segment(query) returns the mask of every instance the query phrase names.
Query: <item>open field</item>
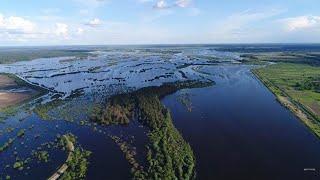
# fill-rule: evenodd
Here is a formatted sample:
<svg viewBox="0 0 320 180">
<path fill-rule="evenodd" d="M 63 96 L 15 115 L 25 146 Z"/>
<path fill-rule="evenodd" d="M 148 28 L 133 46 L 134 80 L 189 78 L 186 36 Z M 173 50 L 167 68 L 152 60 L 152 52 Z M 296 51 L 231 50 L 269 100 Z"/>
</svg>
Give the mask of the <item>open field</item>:
<svg viewBox="0 0 320 180">
<path fill-rule="evenodd" d="M 320 137 L 320 122 L 319 124 L 320 116 L 320 67 L 313 66 L 301 64 L 283 63 L 278 63 L 280 64 L 271 65 L 264 68 L 260 68 L 253 71 L 257 77 L 261 79 L 264 84 L 277 96 L 278 100 L 292 111 L 305 123 Z"/>
<path fill-rule="evenodd" d="M 2 74 L 0 74 L 0 108 L 4 108 L 15 105 L 19 104 L 35 96 L 40 94 L 40 91 L 37 90 L 28 86 L 28 84 L 19 79 L 19 78 L 12 75 Z"/>
<path fill-rule="evenodd" d="M 18 104 L 28 99 L 32 96 L 31 94 L 21 93 L 0 93 L 0 108 L 6 108 L 6 107 Z"/>
</svg>

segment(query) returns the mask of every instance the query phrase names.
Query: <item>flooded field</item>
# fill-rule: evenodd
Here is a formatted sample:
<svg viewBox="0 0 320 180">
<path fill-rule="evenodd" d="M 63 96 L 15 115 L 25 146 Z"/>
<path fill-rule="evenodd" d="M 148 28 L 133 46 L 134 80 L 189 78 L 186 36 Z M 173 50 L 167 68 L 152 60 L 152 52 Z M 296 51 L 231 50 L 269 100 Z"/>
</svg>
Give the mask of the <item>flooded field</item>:
<svg viewBox="0 0 320 180">
<path fill-rule="evenodd" d="M 120 47 L 92 49 L 87 57 L 67 57 L 45 58 L 0 65 L 0 72 L 13 74 L 32 85 L 47 90 L 47 94 L 34 98 L 28 102 L 0 111 L 0 178 L 25 179 L 47 179 L 68 159 L 68 153 L 61 140 L 68 133 L 76 137 L 73 143 L 80 154 L 90 151 L 90 156 L 81 159 L 86 173 L 86 179 L 130 179 L 138 172 L 147 172 L 150 151 L 145 144 L 150 144 L 150 135 L 153 129 L 141 121 L 141 117 L 132 116 L 129 122 L 123 123 L 102 124 L 93 120 L 103 109 L 113 95 L 133 92 L 145 87 L 158 86 L 168 83 L 193 81 L 213 82 L 210 87 L 175 89 L 176 93 L 165 97 L 161 100 L 171 113 L 173 124 L 184 139 L 190 145 L 196 160 L 194 174 L 199 179 L 236 179 L 241 176 L 247 179 L 300 179 L 316 177 L 314 172 L 305 172 L 305 168 L 320 168 L 320 143 L 314 135 L 287 110 L 278 103 L 273 95 L 252 74 L 250 70 L 256 66 L 241 64 L 240 54 L 218 51 L 211 47 L 201 46 L 173 46 L 169 47 Z M 69 171 L 74 166 L 68 161 Z"/>
</svg>

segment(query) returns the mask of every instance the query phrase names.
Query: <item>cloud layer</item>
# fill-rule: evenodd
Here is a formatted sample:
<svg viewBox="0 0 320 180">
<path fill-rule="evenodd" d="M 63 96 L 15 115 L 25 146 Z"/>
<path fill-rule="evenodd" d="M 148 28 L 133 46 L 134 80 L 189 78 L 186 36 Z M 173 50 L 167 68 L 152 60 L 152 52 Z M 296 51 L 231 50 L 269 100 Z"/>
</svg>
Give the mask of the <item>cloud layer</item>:
<svg viewBox="0 0 320 180">
<path fill-rule="evenodd" d="M 116 1 L 108 0 L 69 0 L 73 3 L 74 11 L 65 16 L 63 7 L 47 7 L 39 11 L 39 16 L 20 16 L 16 13 L 8 14 L 0 14 L 0 43 L 4 44 L 19 45 L 30 45 L 83 44 L 132 44 L 177 43 L 240 43 L 287 42 L 320 42 L 320 15 L 316 13 L 306 14 L 290 14 L 288 9 L 267 7 L 236 11 L 232 11 L 224 14 L 220 12 L 209 11 L 204 7 L 199 5 L 200 1 L 194 0 L 133 0 L 136 6 L 125 9 L 128 17 L 121 16 L 126 12 L 114 10 L 114 6 L 110 5 Z M 131 12 L 131 10 L 142 7 L 136 12 Z"/>
<path fill-rule="evenodd" d="M 1 13 L 0 16 L 0 30 L 2 33 L 13 34 L 33 33 L 35 29 L 35 24 L 30 21 L 23 18 L 14 16 L 6 17 L 4 17 Z"/>
<path fill-rule="evenodd" d="M 288 30 L 291 31 L 296 31 L 305 29 L 320 28 L 320 16 L 317 16 L 309 15 L 307 16 L 301 16 L 290 18 L 284 19 L 283 21 L 287 27 Z"/>
</svg>

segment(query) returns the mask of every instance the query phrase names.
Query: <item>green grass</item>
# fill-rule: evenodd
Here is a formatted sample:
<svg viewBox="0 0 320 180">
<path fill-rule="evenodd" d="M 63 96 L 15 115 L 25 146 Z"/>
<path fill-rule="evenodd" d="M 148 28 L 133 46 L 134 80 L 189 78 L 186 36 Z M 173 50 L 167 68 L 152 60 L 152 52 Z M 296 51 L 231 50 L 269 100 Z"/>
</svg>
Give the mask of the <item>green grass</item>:
<svg viewBox="0 0 320 180">
<path fill-rule="evenodd" d="M 272 65 L 266 66 L 265 68 L 261 68 L 253 70 L 253 71 L 270 90 L 276 95 L 281 96 L 288 97 L 292 103 L 305 113 L 313 122 L 310 128 L 318 134 L 320 134 L 320 91 L 319 87 L 320 79 L 320 67 L 305 64 L 289 63 L 280 63 Z"/>
</svg>

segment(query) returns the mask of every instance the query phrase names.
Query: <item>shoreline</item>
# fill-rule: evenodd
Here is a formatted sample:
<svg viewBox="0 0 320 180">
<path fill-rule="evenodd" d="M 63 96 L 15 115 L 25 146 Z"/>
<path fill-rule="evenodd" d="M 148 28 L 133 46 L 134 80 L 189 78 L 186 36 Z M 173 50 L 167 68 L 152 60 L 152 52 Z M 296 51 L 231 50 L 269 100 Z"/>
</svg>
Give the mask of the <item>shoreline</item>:
<svg viewBox="0 0 320 180">
<path fill-rule="evenodd" d="M 280 88 L 269 81 L 266 77 L 262 77 L 257 70 L 258 69 L 252 69 L 251 71 L 254 76 L 255 77 L 271 92 L 272 92 L 278 102 L 283 106 L 289 110 L 315 135 L 319 138 L 320 138 L 320 132 L 317 132 L 317 129 L 320 129 L 320 124 L 313 114 L 309 112 L 304 108 L 302 106 L 299 102 L 295 102 L 289 95 Z M 275 91 L 280 91 L 281 94 L 280 94 Z"/>
</svg>

